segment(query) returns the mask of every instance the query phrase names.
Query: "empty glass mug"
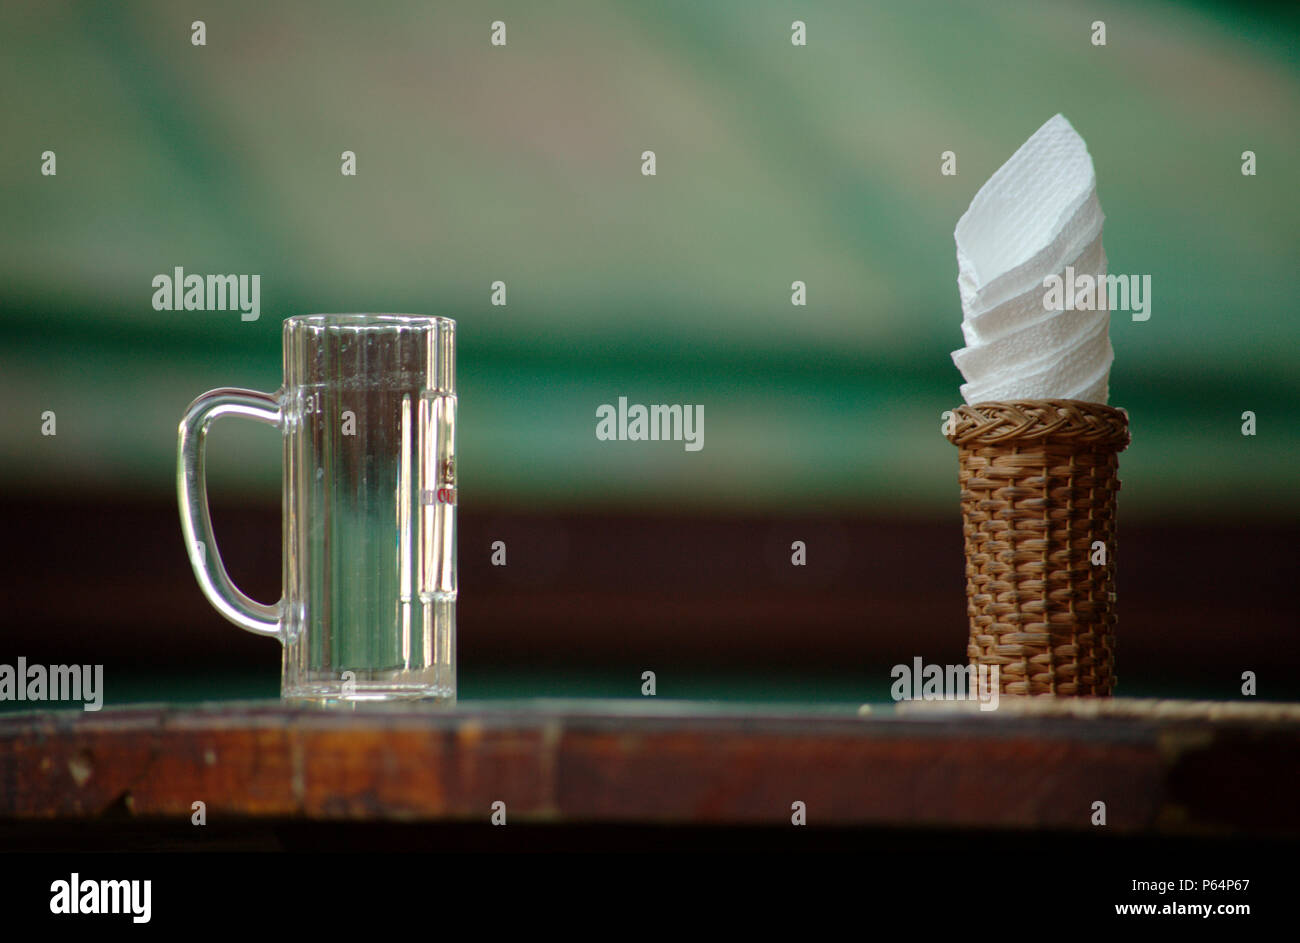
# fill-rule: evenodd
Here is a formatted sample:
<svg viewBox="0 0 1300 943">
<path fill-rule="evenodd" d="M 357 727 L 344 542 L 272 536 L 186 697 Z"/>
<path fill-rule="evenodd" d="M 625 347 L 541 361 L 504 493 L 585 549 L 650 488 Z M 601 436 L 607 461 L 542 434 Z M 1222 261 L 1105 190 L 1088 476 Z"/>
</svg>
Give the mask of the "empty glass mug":
<svg viewBox="0 0 1300 943">
<path fill-rule="evenodd" d="M 205 596 L 225 618 L 244 629 L 282 641 L 282 698 L 326 703 L 417 699 L 454 703 L 456 688 L 455 641 L 456 574 L 455 381 L 455 322 L 447 318 L 385 314 L 292 316 L 283 323 L 283 386 L 274 394 L 222 388 L 202 394 L 189 406 L 178 430 L 178 495 L 182 528 L 196 577 Z M 283 596 L 274 606 L 252 601 L 232 583 L 217 552 L 208 511 L 204 467 L 204 442 L 210 423 L 224 416 L 240 416 L 280 427 L 283 439 Z"/>
</svg>

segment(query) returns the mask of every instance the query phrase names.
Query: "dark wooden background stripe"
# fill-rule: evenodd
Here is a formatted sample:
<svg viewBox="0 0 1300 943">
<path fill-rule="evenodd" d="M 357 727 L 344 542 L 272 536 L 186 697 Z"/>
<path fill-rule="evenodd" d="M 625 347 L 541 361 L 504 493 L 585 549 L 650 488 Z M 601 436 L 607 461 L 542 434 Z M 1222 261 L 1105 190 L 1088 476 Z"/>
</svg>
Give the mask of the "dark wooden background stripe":
<svg viewBox="0 0 1300 943">
<path fill-rule="evenodd" d="M 620 512 L 546 513 L 476 507 L 470 500 L 461 508 L 459 654 L 461 663 L 517 669 L 662 666 L 760 672 L 842 671 L 909 662 L 915 655 L 938 663 L 964 662 L 967 636 L 961 530 L 954 485 L 953 515 L 940 521 L 881 516 L 697 517 Z M 91 496 L 75 499 L 0 501 L 7 536 L 0 576 L 0 661 L 105 663 L 107 673 L 218 670 L 265 666 L 276 645 L 233 629 L 200 596 L 184 553 L 173 501 L 124 502 Z M 1293 585 L 1300 552 L 1300 527 L 1293 523 L 1196 526 L 1120 521 L 1118 667 L 1120 683 L 1181 684 L 1200 697 L 1237 697 L 1243 669 L 1259 673 L 1261 698 L 1300 699 L 1300 655 Z M 272 600 L 280 593 L 279 506 L 232 506 L 218 502 L 212 510 L 221 551 L 236 582 L 257 598 Z M 789 545 L 796 538 L 808 543 L 809 566 L 791 567 Z M 490 544 L 499 538 L 508 544 L 508 567 L 490 566 Z M 1191 587 L 1188 574 L 1206 574 Z"/>
</svg>

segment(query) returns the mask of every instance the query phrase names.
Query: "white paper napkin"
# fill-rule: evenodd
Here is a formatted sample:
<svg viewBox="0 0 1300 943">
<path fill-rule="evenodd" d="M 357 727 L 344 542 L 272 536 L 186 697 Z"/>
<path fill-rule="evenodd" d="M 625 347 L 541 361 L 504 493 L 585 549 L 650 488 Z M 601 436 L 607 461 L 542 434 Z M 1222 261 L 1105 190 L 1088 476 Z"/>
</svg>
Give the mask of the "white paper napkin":
<svg viewBox="0 0 1300 943">
<path fill-rule="evenodd" d="M 1059 113 L 1037 130 L 980 189 L 955 228 L 965 347 L 951 355 L 966 381 L 960 388 L 966 403 L 1011 399 L 1071 398 L 1106 403 L 1113 352 L 1108 337 L 1109 311 L 1102 297 L 1094 310 L 1052 310 L 1045 306 L 1047 276 L 1088 275 L 1104 281 L 1108 266 L 1102 242 L 1103 215 L 1096 194 L 1095 172 L 1085 142 Z"/>
</svg>

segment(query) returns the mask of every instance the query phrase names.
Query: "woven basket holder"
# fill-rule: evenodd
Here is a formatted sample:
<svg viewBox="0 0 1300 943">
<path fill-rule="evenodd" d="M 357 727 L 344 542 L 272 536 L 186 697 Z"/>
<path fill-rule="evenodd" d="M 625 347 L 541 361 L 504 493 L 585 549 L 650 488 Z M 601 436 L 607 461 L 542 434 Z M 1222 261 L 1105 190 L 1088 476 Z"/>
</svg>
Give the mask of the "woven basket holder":
<svg viewBox="0 0 1300 943">
<path fill-rule="evenodd" d="M 1075 400 L 1020 400 L 960 406 L 955 409 L 947 438 L 958 447 L 970 628 L 968 655 L 972 665 L 998 665 L 1001 695 L 1110 695 L 1114 690 L 1116 525 L 1118 454 L 1129 444 L 1128 415 L 1121 409 Z M 1092 564 L 1094 541 L 1105 544 L 1105 564 Z"/>
</svg>

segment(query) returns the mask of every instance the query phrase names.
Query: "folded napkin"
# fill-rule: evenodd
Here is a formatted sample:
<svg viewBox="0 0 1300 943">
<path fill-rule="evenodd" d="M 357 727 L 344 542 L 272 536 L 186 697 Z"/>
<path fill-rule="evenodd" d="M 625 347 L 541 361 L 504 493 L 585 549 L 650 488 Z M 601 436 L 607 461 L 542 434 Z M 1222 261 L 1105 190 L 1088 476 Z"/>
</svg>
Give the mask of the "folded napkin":
<svg viewBox="0 0 1300 943">
<path fill-rule="evenodd" d="M 1103 214 L 1097 198 L 1095 172 L 1084 141 L 1059 113 L 1037 130 L 979 190 L 955 229 L 963 320 L 962 329 L 967 346 L 951 355 L 966 381 L 960 389 L 967 404 L 994 400 L 1068 398 L 1106 403 L 1113 352 L 1109 339 L 1109 311 L 1103 296 L 1094 311 L 1048 308 L 1046 278 L 1089 275 L 1103 284 L 1108 265 L 1102 242 Z"/>
</svg>

